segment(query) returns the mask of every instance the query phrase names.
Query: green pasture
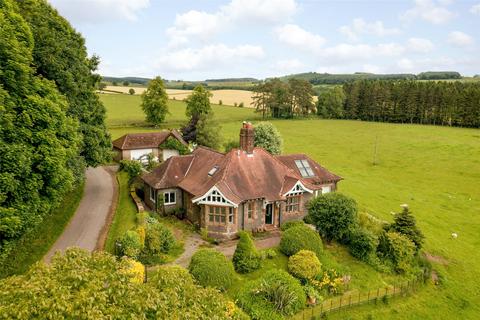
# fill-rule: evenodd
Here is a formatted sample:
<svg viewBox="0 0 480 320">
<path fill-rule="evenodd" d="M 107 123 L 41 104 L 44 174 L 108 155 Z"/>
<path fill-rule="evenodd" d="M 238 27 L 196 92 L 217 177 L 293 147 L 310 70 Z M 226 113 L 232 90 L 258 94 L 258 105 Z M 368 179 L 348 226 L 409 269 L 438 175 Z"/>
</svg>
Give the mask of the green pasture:
<svg viewBox="0 0 480 320">
<path fill-rule="evenodd" d="M 400 204 L 408 203 L 426 237 L 425 251 L 443 258 L 433 264 L 440 277 L 441 285 L 437 286 L 429 285 L 413 296 L 396 300 L 387 305 L 373 305 L 356 308 L 345 313 L 331 314 L 328 318 L 339 319 L 439 319 L 476 319 L 480 313 L 480 265 L 480 138 L 480 130 L 431 126 L 335 120 L 310 119 L 306 120 L 271 120 L 284 137 L 284 153 L 307 153 L 318 162 L 345 179 L 339 183 L 339 190 L 355 198 L 359 204 L 360 210 L 368 212 L 386 220 L 392 220 L 392 212 L 400 210 Z M 107 119 L 113 139 L 127 132 L 153 130 L 144 124 L 139 97 L 124 95 L 102 95 L 101 97 L 107 108 Z M 221 106 L 215 106 L 215 114 L 222 125 L 221 133 L 225 140 L 237 139 L 241 122 L 245 120 L 258 121 L 261 117 L 250 109 Z M 185 120 L 183 102 L 170 100 L 170 113 L 165 127 L 176 127 Z M 452 238 L 453 231 L 459 235 L 457 239 Z"/>
</svg>

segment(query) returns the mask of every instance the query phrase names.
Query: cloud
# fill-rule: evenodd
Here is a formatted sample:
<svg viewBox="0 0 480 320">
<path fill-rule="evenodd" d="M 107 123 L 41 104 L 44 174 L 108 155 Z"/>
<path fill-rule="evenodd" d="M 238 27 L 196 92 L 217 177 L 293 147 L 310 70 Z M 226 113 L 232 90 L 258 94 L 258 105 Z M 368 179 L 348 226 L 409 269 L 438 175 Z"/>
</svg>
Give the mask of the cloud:
<svg viewBox="0 0 480 320">
<path fill-rule="evenodd" d="M 456 70 L 460 67 L 467 66 L 478 65 L 478 61 L 466 58 L 461 58 L 441 57 L 431 58 L 427 58 L 413 59 L 407 58 L 403 58 L 397 61 L 397 68 L 394 70 L 397 72 L 410 72 L 417 73 L 429 70 L 430 71 Z"/>
<path fill-rule="evenodd" d="M 400 34 L 401 30 L 397 28 L 385 28 L 382 21 L 377 21 L 369 23 L 364 20 L 360 18 L 355 18 L 351 25 L 339 27 L 339 31 L 346 36 L 352 41 L 358 41 L 361 35 L 368 34 L 382 37 L 384 36 Z"/>
<path fill-rule="evenodd" d="M 298 6 L 295 0 L 232 0 L 229 4 L 221 8 L 221 12 L 231 20 L 234 21 L 246 21 L 260 23 L 278 23 L 289 19 L 297 10 Z"/>
<path fill-rule="evenodd" d="M 150 6 L 150 0 L 137 0 L 133 1 L 129 0 L 49 0 L 50 3 L 64 16 L 70 21 L 77 23 L 102 23 L 111 20 L 121 20 L 136 21 L 138 12 Z"/>
<path fill-rule="evenodd" d="M 433 43 L 430 40 L 421 38 L 417 38 L 413 37 L 414 38 L 409 38 L 407 42 L 407 47 L 409 51 L 417 53 L 427 53 L 431 51 L 434 47 Z"/>
<path fill-rule="evenodd" d="M 214 70 L 220 67 L 240 63 L 241 60 L 246 61 L 251 60 L 256 61 L 265 57 L 265 52 L 261 46 L 248 45 L 228 46 L 224 44 L 207 45 L 197 49 L 188 48 L 175 51 L 169 51 L 156 60 L 155 64 L 155 68 L 163 72 L 170 71 L 185 71 Z"/>
<path fill-rule="evenodd" d="M 302 69 L 306 67 L 305 66 L 302 62 L 297 59 L 286 59 L 284 60 L 279 60 L 275 63 L 274 68 L 276 72 L 287 73 L 292 73 L 297 72 Z"/>
<path fill-rule="evenodd" d="M 474 43 L 474 39 L 469 35 L 460 31 L 454 31 L 449 33 L 448 38 L 448 43 L 449 43 L 454 46 L 460 47 L 464 47 L 472 45 Z"/>
<path fill-rule="evenodd" d="M 480 15 L 480 2 L 479 4 L 473 5 L 470 10 L 471 13 L 478 15 Z"/>
<path fill-rule="evenodd" d="M 399 17 L 405 21 L 412 21 L 416 19 L 421 19 L 433 24 L 437 25 L 445 23 L 449 21 L 454 18 L 456 14 L 452 12 L 445 7 L 450 3 L 444 1 L 426 0 L 415 0 L 415 6 L 404 13 Z"/>
<path fill-rule="evenodd" d="M 324 38 L 318 35 L 309 32 L 303 29 L 297 25 L 291 24 L 287 24 L 277 28 L 275 30 L 278 40 L 290 46 L 306 51 L 316 53 L 321 51 L 322 47 L 325 42 Z"/>
<path fill-rule="evenodd" d="M 177 15 L 173 26 L 167 29 L 166 33 L 170 38 L 170 46 L 173 47 L 188 43 L 192 37 L 198 37 L 202 40 L 208 39 L 217 34 L 233 26 L 239 25 L 243 27 L 254 24 L 276 24 L 280 22 L 288 20 L 297 10 L 297 5 L 295 0 L 234 0 L 212 13 L 194 10 Z"/>
</svg>

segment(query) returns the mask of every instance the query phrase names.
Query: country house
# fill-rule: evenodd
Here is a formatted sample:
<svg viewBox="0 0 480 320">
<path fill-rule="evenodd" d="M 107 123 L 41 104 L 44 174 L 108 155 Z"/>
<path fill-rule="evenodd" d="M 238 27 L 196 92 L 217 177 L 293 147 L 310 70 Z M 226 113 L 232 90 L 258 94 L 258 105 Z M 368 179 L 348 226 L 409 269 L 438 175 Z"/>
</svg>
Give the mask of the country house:
<svg viewBox="0 0 480 320">
<path fill-rule="evenodd" d="M 112 142 L 113 148 L 115 155 L 114 157 L 116 161 L 125 160 L 144 160 L 148 154 L 152 153 L 159 162 L 164 161 L 173 156 L 178 156 L 179 152 L 174 149 L 162 148 L 162 144 L 167 141 L 168 138 L 171 137 L 179 141 L 182 145 L 189 146 L 183 139 L 180 133 L 175 130 L 165 130 L 160 132 L 134 133 L 126 134 Z"/>
<path fill-rule="evenodd" d="M 282 223 L 289 220 L 302 219 L 306 213 L 306 204 L 309 199 L 320 194 L 335 191 L 341 178 L 325 169 L 305 154 L 273 155 L 261 148 L 253 146 L 255 130 L 251 124 L 245 122 L 240 131 L 240 147 L 224 154 L 205 147 L 199 146 L 189 155 L 171 157 L 151 172 L 142 176 L 145 186 L 145 203 L 154 210 L 164 209 L 166 212 L 180 209 L 185 211 L 186 218 L 198 226 L 207 230 L 210 236 L 217 238 L 233 238 L 239 230 L 259 231 L 278 228 Z"/>
</svg>

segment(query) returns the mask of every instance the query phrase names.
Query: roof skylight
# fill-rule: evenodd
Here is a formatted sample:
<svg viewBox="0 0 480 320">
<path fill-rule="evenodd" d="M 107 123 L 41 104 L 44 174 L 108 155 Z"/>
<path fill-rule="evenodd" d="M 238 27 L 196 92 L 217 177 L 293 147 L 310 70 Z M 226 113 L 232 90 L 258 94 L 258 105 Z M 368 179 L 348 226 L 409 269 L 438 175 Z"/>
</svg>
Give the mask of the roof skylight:
<svg viewBox="0 0 480 320">
<path fill-rule="evenodd" d="M 314 173 L 310 166 L 310 165 L 307 160 L 295 160 L 295 163 L 301 174 L 303 178 L 309 177 L 313 177 L 314 175 Z"/>
<path fill-rule="evenodd" d="M 214 166 L 208 173 L 209 176 L 213 176 L 217 171 L 219 167 L 218 166 Z"/>
</svg>

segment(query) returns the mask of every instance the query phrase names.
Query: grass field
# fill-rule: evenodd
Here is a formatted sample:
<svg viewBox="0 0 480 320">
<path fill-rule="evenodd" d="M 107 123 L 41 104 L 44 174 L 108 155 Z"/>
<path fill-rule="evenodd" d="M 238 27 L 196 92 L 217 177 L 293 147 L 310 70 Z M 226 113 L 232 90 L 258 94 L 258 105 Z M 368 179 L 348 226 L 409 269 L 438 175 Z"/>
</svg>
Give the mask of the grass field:
<svg viewBox="0 0 480 320">
<path fill-rule="evenodd" d="M 30 266 L 42 259 L 61 234 L 76 210 L 83 195 L 84 184 L 83 182 L 65 196 L 64 200 L 60 203 L 58 208 L 54 209 L 49 215 L 45 217 L 43 222 L 22 237 L 16 247 L 6 259 L 6 263 L 0 266 L 0 279 L 15 274 L 22 274 L 26 272 Z"/>
<path fill-rule="evenodd" d="M 339 185 L 339 190 L 355 198 L 362 210 L 387 220 L 392 220 L 391 212 L 400 210 L 399 204 L 408 203 L 426 237 L 425 249 L 430 253 L 444 258 L 448 264 L 434 263 L 443 284 L 436 287 L 430 285 L 414 296 L 396 300 L 389 305 L 367 306 L 356 308 L 346 313 L 328 315 L 333 319 L 364 319 L 372 315 L 374 319 L 438 319 L 440 314 L 443 319 L 477 319 L 480 314 L 480 249 L 480 130 L 429 126 L 312 119 L 308 120 L 276 120 L 272 121 L 282 134 L 285 144 L 284 153 L 304 152 L 345 179 Z M 126 132 L 134 132 L 140 129 L 120 127 L 135 119 L 135 125 L 142 126 L 143 115 L 135 96 L 101 96 L 107 107 L 109 124 L 114 138 Z M 226 140 L 237 138 L 242 120 L 258 121 L 260 116 L 247 109 L 215 106 L 215 112 L 222 124 L 222 134 Z M 185 106 L 180 101 L 171 102 L 171 114 L 165 127 L 174 127 L 185 120 L 183 113 Z M 377 143 L 377 165 L 372 164 L 376 139 Z M 452 232 L 458 233 L 458 238 L 454 240 L 450 237 Z"/>
</svg>

